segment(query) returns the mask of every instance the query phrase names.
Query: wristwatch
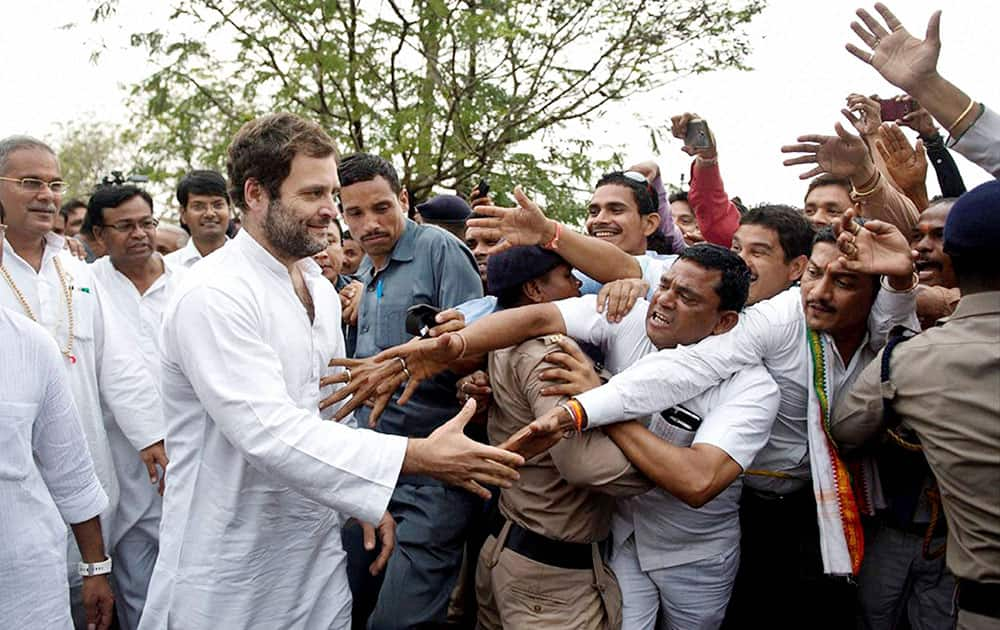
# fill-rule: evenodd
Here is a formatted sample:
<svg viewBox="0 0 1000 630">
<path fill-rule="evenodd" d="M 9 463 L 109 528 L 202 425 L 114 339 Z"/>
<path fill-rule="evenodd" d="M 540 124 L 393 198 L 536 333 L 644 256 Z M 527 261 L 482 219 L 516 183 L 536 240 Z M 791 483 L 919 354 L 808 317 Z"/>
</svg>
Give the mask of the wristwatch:
<svg viewBox="0 0 1000 630">
<path fill-rule="evenodd" d="M 109 574 L 112 569 L 112 561 L 110 557 L 106 557 L 104 561 L 96 563 L 92 563 L 78 562 L 78 571 L 80 576 L 85 577 L 89 577 Z"/>
</svg>

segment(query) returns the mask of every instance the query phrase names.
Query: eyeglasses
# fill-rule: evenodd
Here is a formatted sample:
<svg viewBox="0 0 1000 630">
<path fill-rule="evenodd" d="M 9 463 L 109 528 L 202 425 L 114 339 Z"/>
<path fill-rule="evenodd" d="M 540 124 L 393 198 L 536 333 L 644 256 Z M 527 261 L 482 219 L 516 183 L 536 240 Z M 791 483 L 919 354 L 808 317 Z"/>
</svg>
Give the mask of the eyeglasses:
<svg viewBox="0 0 1000 630">
<path fill-rule="evenodd" d="M 138 222 L 132 221 L 125 221 L 107 225 L 102 225 L 102 227 L 106 227 L 120 233 L 129 234 L 138 228 L 144 231 L 153 231 L 158 225 L 158 220 L 154 218 L 149 218 Z"/>
<path fill-rule="evenodd" d="M 68 185 L 63 180 L 55 180 L 48 182 L 40 179 L 27 177 L 18 179 L 19 178 L 0 177 L 0 181 L 5 181 L 17 183 L 22 191 L 32 193 L 37 193 L 48 187 L 53 195 L 61 195 L 68 189 Z"/>
</svg>

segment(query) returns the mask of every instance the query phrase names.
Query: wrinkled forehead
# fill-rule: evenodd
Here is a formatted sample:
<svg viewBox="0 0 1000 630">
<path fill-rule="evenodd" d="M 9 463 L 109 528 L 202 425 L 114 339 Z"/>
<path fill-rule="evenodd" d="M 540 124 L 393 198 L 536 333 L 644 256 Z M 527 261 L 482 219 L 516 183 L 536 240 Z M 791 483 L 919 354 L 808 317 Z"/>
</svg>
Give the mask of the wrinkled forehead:
<svg viewBox="0 0 1000 630">
<path fill-rule="evenodd" d="M 14 150 L 8 155 L 4 165 L 3 171 L 0 175 L 11 177 L 34 177 L 48 181 L 60 177 L 59 161 L 55 155 L 39 147 L 28 147 Z"/>
</svg>

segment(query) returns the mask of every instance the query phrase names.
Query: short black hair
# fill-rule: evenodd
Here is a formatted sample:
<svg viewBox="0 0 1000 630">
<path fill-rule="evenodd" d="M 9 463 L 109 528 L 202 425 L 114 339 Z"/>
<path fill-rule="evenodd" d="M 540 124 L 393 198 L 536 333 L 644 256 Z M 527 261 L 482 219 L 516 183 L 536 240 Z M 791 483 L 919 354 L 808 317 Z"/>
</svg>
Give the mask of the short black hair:
<svg viewBox="0 0 1000 630">
<path fill-rule="evenodd" d="M 61 205 L 59 213 L 66 220 L 71 211 L 81 207 L 87 210 L 87 204 L 78 198 L 72 198 Z"/>
<path fill-rule="evenodd" d="M 229 204 L 229 198 L 226 181 L 222 174 L 213 170 L 193 170 L 185 175 L 178 184 L 175 197 L 182 208 L 186 208 L 190 194 L 218 196 L 223 197 Z"/>
<path fill-rule="evenodd" d="M 115 208 L 135 197 L 141 197 L 149 206 L 152 214 L 154 206 L 152 198 L 148 192 L 133 185 L 104 185 L 96 187 L 89 199 L 87 206 L 87 213 L 85 219 L 85 224 L 89 224 L 91 231 L 94 226 L 103 226 L 103 211 L 108 208 Z"/>
<path fill-rule="evenodd" d="M 627 188 L 633 193 L 640 215 L 645 215 L 657 212 L 659 201 L 652 188 L 644 178 L 642 182 L 627 176 L 621 171 L 615 171 L 604 174 L 597 183 L 594 190 L 606 185 L 618 185 Z"/>
<path fill-rule="evenodd" d="M 740 225 L 758 225 L 772 230 L 777 234 L 780 245 L 783 251 L 786 263 L 802 255 L 808 256 L 811 251 L 815 231 L 812 225 L 799 210 L 790 206 L 777 204 L 769 204 L 755 207 L 747 211 L 740 219 Z"/>
<path fill-rule="evenodd" d="M 341 232 L 342 234 L 342 242 L 345 241 L 350 240 L 354 240 L 352 235 L 350 231 L 348 230 L 343 230 L 343 228 Z"/>
<path fill-rule="evenodd" d="M 688 202 L 688 191 L 682 191 L 684 190 L 670 194 L 668 197 L 668 203 L 673 203 L 677 201 Z"/>
<path fill-rule="evenodd" d="M 743 259 L 731 250 L 715 244 L 707 243 L 699 243 L 683 250 L 677 260 L 689 260 L 708 270 L 719 270 L 721 274 L 720 282 L 713 288 L 720 299 L 719 310 L 741 311 L 744 307 L 748 298 L 751 273 Z"/>
<path fill-rule="evenodd" d="M 338 174 L 342 188 L 361 182 L 373 181 L 377 177 L 381 176 L 387 181 L 392 191 L 398 195 L 403 189 L 397 172 L 390 162 L 379 156 L 365 153 L 355 153 L 345 157 L 338 165 Z"/>
<path fill-rule="evenodd" d="M 807 199 L 813 190 L 819 187 L 828 186 L 837 186 L 843 188 L 850 197 L 853 189 L 851 181 L 846 178 L 840 177 L 826 173 L 824 173 L 810 181 L 804 199 Z"/>
</svg>

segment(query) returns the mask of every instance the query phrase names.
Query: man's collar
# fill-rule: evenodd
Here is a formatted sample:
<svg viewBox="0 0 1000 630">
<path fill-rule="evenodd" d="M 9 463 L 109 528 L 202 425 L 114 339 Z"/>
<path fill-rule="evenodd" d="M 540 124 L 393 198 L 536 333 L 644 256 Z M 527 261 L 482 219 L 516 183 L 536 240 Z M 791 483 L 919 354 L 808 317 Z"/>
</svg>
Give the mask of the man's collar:
<svg viewBox="0 0 1000 630">
<path fill-rule="evenodd" d="M 289 278 L 289 273 L 287 267 L 267 250 L 245 229 L 241 229 L 234 239 L 230 246 L 234 245 L 240 247 L 250 258 L 259 263 L 267 269 L 283 278 Z"/>
<path fill-rule="evenodd" d="M 402 262 L 412 261 L 415 253 L 415 243 L 416 237 L 419 227 L 416 223 L 409 219 L 404 217 L 404 228 L 391 253 L 390 259 Z"/>
</svg>

